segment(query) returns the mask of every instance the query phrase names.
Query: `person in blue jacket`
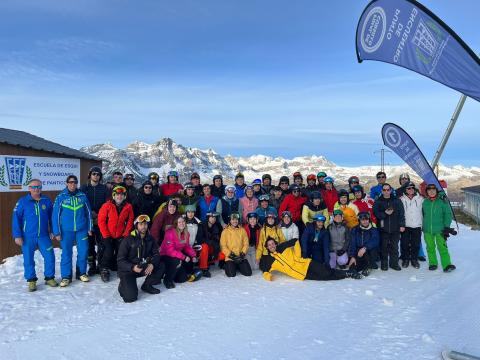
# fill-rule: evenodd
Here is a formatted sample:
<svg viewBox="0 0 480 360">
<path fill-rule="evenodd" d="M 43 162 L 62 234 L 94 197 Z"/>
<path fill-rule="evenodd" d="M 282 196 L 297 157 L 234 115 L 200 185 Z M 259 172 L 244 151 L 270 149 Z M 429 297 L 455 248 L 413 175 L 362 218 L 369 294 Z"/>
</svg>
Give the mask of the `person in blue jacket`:
<svg viewBox="0 0 480 360">
<path fill-rule="evenodd" d="M 301 237 L 301 241 L 300 241 L 302 257 L 305 258 L 310 258 L 320 263 L 324 263 L 329 268 L 330 256 L 329 250 L 330 242 L 330 236 L 329 232 L 325 227 L 326 216 L 319 214 L 313 215 L 313 222 L 308 224 Z"/>
<path fill-rule="evenodd" d="M 376 262 L 378 255 L 378 250 L 380 242 L 380 238 L 379 231 L 373 226 L 369 212 L 360 212 L 358 215 L 359 225 L 352 229 L 349 251 L 351 257 L 349 263 L 349 268 L 353 269 L 365 276 L 369 275 L 371 269 L 378 269 L 378 266 Z"/>
<path fill-rule="evenodd" d="M 269 205 L 270 196 L 267 194 L 263 194 L 258 197 L 259 201 L 259 205 L 255 211 L 255 212 L 258 216 L 258 221 L 261 226 L 263 226 L 266 220 L 267 214 L 270 213 L 274 213 L 276 217 L 277 215 L 278 217 L 277 211 L 275 207 Z"/>
<path fill-rule="evenodd" d="M 56 239 L 60 241 L 62 250 L 61 259 L 61 272 L 62 280 L 59 285 L 64 288 L 72 282 L 72 261 L 73 245 L 76 240 L 77 246 L 77 266 L 79 274 L 79 279 L 83 282 L 88 282 L 89 278 L 86 272 L 87 268 L 88 246 L 88 236 L 91 236 L 93 227 L 91 211 L 88 199 L 84 193 L 78 190 L 78 178 L 74 175 L 68 175 L 66 182 L 66 187 L 57 197 L 53 206 L 52 223 L 53 233 Z"/>
<path fill-rule="evenodd" d="M 37 280 L 35 269 L 34 255 L 37 247 L 40 251 L 44 259 L 44 271 L 45 283 L 53 288 L 59 285 L 55 280 L 55 258 L 54 251 L 51 240 L 51 218 L 53 205 L 50 199 L 41 193 L 42 187 L 42 182 L 38 179 L 32 179 L 28 184 L 29 194 L 19 199 L 13 211 L 12 218 L 12 233 L 16 244 L 22 247 L 24 263 L 24 276 L 27 281 L 29 291 L 35 291 L 37 288 L 36 284 Z"/>
</svg>

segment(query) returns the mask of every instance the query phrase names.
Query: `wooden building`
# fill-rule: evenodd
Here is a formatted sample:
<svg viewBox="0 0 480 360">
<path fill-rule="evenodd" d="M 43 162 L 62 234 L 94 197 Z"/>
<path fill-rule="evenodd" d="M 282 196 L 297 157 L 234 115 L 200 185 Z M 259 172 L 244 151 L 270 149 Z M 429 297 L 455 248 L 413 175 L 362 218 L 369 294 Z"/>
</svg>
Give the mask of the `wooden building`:
<svg viewBox="0 0 480 360">
<path fill-rule="evenodd" d="M 21 248 L 14 243 L 11 230 L 12 212 L 17 200 L 28 193 L 27 185 L 30 178 L 38 178 L 44 182 L 42 193 L 50 197 L 53 202 L 57 195 L 65 186 L 66 174 L 73 173 L 79 176 L 79 183 L 86 182 L 89 170 L 93 166 L 102 166 L 101 159 L 82 152 L 47 140 L 22 131 L 0 128 L 0 254 L 0 262 L 7 257 L 21 253 Z M 47 185 L 45 179 L 42 174 L 49 178 L 49 182 Z M 55 169 L 55 165 L 62 169 Z M 77 168 L 73 170 L 66 167 Z"/>
</svg>

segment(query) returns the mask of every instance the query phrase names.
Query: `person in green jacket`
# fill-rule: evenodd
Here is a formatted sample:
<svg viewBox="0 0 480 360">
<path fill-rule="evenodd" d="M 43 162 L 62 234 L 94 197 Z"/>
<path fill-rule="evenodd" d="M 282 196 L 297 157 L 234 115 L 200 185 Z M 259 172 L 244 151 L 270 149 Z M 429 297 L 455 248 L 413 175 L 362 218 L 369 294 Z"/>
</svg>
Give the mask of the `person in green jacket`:
<svg viewBox="0 0 480 360">
<path fill-rule="evenodd" d="M 423 217 L 423 226 L 424 238 L 427 245 L 427 252 L 429 264 L 429 270 L 436 270 L 438 266 L 438 262 L 436 252 L 436 248 L 438 248 L 441 264 L 444 272 L 452 272 L 456 267 L 451 262 L 450 255 L 446 243 L 445 232 L 450 228 L 452 220 L 452 213 L 449 204 L 438 196 L 438 190 L 435 184 L 428 184 L 426 188 L 426 198 L 422 205 Z"/>
</svg>

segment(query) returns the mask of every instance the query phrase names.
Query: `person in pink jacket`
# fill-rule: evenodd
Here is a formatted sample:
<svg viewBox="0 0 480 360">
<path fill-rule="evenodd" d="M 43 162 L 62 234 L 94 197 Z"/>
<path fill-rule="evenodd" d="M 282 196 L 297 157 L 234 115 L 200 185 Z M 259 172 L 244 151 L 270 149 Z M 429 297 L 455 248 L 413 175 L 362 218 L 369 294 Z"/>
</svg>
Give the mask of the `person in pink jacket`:
<svg viewBox="0 0 480 360">
<path fill-rule="evenodd" d="M 165 232 L 165 235 L 159 251 L 162 260 L 165 264 L 166 270 L 164 280 L 164 284 L 167 289 L 174 288 L 175 286 L 174 281 L 177 283 L 181 283 L 185 282 L 189 279 L 189 275 L 186 270 L 186 264 L 192 261 L 196 263 L 196 253 L 189 243 L 189 233 L 186 226 L 186 222 L 183 217 L 179 217 L 174 222 L 173 226 Z"/>
<path fill-rule="evenodd" d="M 252 212 L 256 212 L 255 211 L 259 204 L 258 200 L 254 195 L 254 191 L 252 186 L 251 185 L 247 185 L 244 190 L 245 196 L 243 197 L 239 200 L 242 207 L 242 223 L 244 224 L 248 223 L 247 219 L 247 215 Z"/>
</svg>

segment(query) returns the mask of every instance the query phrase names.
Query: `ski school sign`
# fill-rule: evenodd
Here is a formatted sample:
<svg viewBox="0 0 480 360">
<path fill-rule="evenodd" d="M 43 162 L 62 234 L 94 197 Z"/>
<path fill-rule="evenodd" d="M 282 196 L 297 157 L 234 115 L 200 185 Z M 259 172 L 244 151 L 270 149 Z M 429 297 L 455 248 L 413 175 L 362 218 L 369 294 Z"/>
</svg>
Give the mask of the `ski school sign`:
<svg viewBox="0 0 480 360">
<path fill-rule="evenodd" d="M 0 155 L 0 192 L 4 192 L 27 191 L 29 181 L 35 178 L 42 180 L 43 191 L 58 191 L 64 189 L 67 176 L 72 175 L 76 175 L 79 179 L 80 175 L 80 159 L 62 158 L 38 157 L 11 155 Z"/>
</svg>

